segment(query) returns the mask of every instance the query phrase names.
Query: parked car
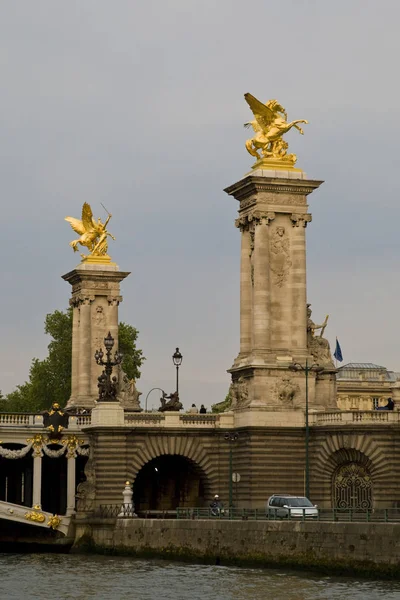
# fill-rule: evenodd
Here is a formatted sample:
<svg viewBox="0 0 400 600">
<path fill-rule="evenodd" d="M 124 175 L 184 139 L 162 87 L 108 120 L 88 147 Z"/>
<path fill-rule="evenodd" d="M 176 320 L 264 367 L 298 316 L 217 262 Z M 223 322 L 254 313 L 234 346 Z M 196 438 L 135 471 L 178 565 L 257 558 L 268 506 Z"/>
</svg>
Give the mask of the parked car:
<svg viewBox="0 0 400 600">
<path fill-rule="evenodd" d="M 276 495 L 271 496 L 268 500 L 266 508 L 266 515 L 270 518 L 279 518 L 314 519 L 318 518 L 318 510 L 317 506 L 312 504 L 309 499 L 303 497 L 286 494 L 287 495 Z"/>
</svg>

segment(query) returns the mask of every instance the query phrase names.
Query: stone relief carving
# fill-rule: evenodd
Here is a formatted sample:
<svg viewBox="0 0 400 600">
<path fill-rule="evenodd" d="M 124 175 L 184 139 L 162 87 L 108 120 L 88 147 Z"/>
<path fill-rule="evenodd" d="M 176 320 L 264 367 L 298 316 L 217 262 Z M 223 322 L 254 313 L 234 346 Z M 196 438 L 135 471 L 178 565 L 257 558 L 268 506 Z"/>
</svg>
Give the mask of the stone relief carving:
<svg viewBox="0 0 400 600">
<path fill-rule="evenodd" d="M 291 218 L 290 216 L 292 223 L 293 227 L 298 227 L 301 225 L 306 228 L 308 222 L 312 222 L 312 215 L 307 213 L 305 214 L 296 213 L 292 213 Z"/>
<path fill-rule="evenodd" d="M 231 404 L 230 409 L 243 408 L 247 407 L 250 402 L 249 397 L 249 393 L 247 383 L 243 377 L 239 377 L 236 381 L 232 382 L 229 390 L 229 394 L 232 400 Z"/>
<path fill-rule="evenodd" d="M 77 487 L 76 500 L 77 498 L 77 510 L 85 510 L 92 508 L 95 498 L 95 468 L 93 456 L 93 451 L 91 446 L 89 453 L 89 458 L 85 466 L 84 472 L 86 477 L 86 481 L 79 483 Z"/>
<path fill-rule="evenodd" d="M 311 318 L 312 310 L 311 312 L 310 304 L 307 304 L 307 341 L 308 347 L 315 361 L 320 365 L 327 364 L 333 367 L 333 361 L 328 340 L 322 337 L 326 327 L 328 319 L 328 315 L 325 319 L 324 323 L 320 325 L 315 324 Z M 315 332 L 316 330 L 320 330 L 320 335 L 316 337 Z"/>
<path fill-rule="evenodd" d="M 295 396 L 300 393 L 300 386 L 296 383 L 289 377 L 283 377 L 276 382 L 274 389 L 274 395 L 276 399 L 286 406 L 292 406 Z"/>
<path fill-rule="evenodd" d="M 243 199 L 240 203 L 240 209 L 242 210 L 248 208 L 252 206 L 256 203 L 256 197 L 251 197 L 249 198 Z"/>
<path fill-rule="evenodd" d="M 275 276 L 275 283 L 278 287 L 282 287 L 286 283 L 292 263 L 290 259 L 290 243 L 283 226 L 277 226 L 273 234 L 270 243 L 270 260 L 271 270 Z"/>
<path fill-rule="evenodd" d="M 96 312 L 94 318 L 95 325 L 98 327 L 103 327 L 105 324 L 105 317 L 103 309 L 103 307 L 99 306 L 96 307 Z"/>
</svg>

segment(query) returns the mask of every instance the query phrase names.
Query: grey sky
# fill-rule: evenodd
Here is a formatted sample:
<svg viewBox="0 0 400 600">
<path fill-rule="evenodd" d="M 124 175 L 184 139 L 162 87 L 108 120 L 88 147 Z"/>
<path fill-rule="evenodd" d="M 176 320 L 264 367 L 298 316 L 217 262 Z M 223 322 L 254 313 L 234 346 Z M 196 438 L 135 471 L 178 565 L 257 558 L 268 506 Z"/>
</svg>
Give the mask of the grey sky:
<svg viewBox="0 0 400 600">
<path fill-rule="evenodd" d="M 238 351 L 239 319 L 239 233 L 233 225 L 238 204 L 221 191 L 247 173 L 253 161 L 243 146 L 247 135 L 242 125 L 251 116 L 242 94 L 248 91 L 264 101 L 276 97 L 287 109 L 290 118 L 308 118 L 304 136 L 289 133 L 290 150 L 298 154 L 298 164 L 309 176 L 326 182 L 309 200 L 314 222 L 308 227 L 308 295 L 316 322 L 331 314 L 327 335 L 333 345 L 336 334 L 341 343 L 345 361 L 372 361 L 400 371 L 397 319 L 400 285 L 397 275 L 399 255 L 398 101 L 400 89 L 398 73 L 400 4 L 395 0 L 283 0 L 279 1 L 110 0 L 4 0 L 0 5 L 0 67 L 2 90 L 0 121 L 1 250 L 2 262 L 0 389 L 7 392 L 27 378 L 32 357 L 44 357 L 48 341 L 42 331 L 46 313 L 67 307 L 70 288 L 60 277 L 78 263 L 68 244 L 74 234 L 64 220 L 65 215 L 79 216 L 83 201 L 90 202 L 97 216 L 102 215 L 101 202 L 114 214 L 109 228 L 117 238 L 109 250 L 121 269 L 133 271 L 124 284 L 120 317 L 140 329 L 139 343 L 147 357 L 139 387 L 145 395 L 156 384 L 170 391 L 174 388 L 173 351 L 178 344 L 184 355 L 181 373 L 183 403 L 212 403 L 222 400 L 230 384 L 226 372 Z"/>
</svg>

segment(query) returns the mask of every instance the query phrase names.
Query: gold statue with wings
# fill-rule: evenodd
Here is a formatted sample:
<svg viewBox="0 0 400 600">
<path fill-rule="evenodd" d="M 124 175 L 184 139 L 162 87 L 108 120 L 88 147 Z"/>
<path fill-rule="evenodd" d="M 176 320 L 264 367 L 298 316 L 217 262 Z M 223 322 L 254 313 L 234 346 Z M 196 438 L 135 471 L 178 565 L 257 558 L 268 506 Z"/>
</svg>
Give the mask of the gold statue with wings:
<svg viewBox="0 0 400 600">
<path fill-rule="evenodd" d="M 92 210 L 89 204 L 85 202 L 82 208 L 82 220 L 66 216 L 65 220 L 70 223 L 73 230 L 80 235 L 79 239 L 70 242 L 70 246 L 73 248 L 74 252 L 78 251 L 77 245 L 79 244 L 88 248 L 90 252 L 90 257 L 96 257 L 109 259 L 107 254 L 108 246 L 107 236 L 109 236 L 115 241 L 115 237 L 105 229 L 112 216 L 109 212 L 104 224 L 99 217 L 97 221 L 93 218 Z M 88 258 L 86 255 L 80 254 L 84 260 Z"/>
<path fill-rule="evenodd" d="M 252 121 L 245 123 L 245 127 L 252 127 L 255 133 L 254 137 L 246 141 L 246 148 L 251 155 L 255 157 L 260 161 L 264 159 L 272 159 L 274 162 L 281 161 L 288 165 L 293 166 L 297 159 L 295 154 L 287 154 L 288 143 L 281 137 L 293 127 L 303 134 L 303 129 L 297 124 L 302 123 L 309 123 L 305 120 L 296 120 L 291 122 L 287 122 L 287 111 L 275 100 L 269 100 L 265 105 L 249 93 L 246 93 L 244 97 L 255 117 Z M 260 156 L 259 151 L 261 151 L 262 157 Z"/>
</svg>

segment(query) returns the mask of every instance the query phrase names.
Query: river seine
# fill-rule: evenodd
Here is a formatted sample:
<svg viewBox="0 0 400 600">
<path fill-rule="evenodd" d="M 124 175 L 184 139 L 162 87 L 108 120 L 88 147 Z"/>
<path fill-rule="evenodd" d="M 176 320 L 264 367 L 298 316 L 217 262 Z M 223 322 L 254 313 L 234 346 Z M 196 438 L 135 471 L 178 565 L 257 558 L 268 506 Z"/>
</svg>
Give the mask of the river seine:
<svg viewBox="0 0 400 600">
<path fill-rule="evenodd" d="M 284 570 L 269 570 L 215 566 L 192 565 L 158 560 L 142 560 L 120 557 L 41 554 L 0 554 L 0 600 L 123 600 L 127 599 L 146 600 L 318 600 L 400 600 L 400 582 L 369 580 L 321 576 Z"/>
</svg>

